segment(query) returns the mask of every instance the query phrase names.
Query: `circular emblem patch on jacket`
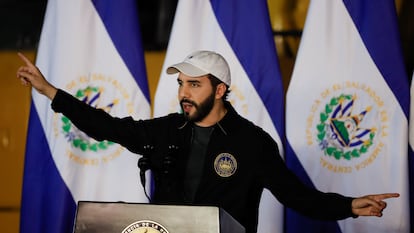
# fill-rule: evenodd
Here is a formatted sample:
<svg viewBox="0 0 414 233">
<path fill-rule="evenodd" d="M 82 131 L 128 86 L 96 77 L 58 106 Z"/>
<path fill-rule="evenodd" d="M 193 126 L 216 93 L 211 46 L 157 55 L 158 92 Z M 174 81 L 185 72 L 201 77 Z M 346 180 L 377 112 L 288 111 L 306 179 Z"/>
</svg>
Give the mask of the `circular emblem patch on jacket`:
<svg viewBox="0 0 414 233">
<path fill-rule="evenodd" d="M 235 158 L 231 154 L 227 153 L 220 153 L 216 158 L 214 162 L 214 168 L 217 174 L 222 177 L 229 177 L 233 175 L 236 172 L 237 168 L 237 162 Z"/>
</svg>

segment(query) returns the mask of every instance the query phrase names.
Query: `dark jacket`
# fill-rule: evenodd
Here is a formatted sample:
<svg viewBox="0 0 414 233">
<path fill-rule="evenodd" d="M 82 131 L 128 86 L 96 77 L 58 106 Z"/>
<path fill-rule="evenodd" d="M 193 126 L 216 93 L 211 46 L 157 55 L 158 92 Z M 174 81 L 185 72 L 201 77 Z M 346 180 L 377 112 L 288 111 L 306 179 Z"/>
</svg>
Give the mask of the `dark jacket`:
<svg viewBox="0 0 414 233">
<path fill-rule="evenodd" d="M 327 220 L 334 220 L 346 218 L 352 216 L 351 207 L 352 198 L 332 193 L 323 193 L 304 186 L 292 172 L 288 170 L 279 154 L 278 146 L 271 136 L 260 128 L 237 114 L 230 103 L 226 103 L 227 113 L 223 119 L 215 125 L 207 149 L 201 181 L 193 201 L 188 200 L 183 184 L 192 137 L 192 123 L 186 121 L 182 114 L 175 113 L 164 117 L 147 120 L 136 121 L 130 117 L 122 118 L 115 118 L 101 110 L 95 109 L 64 92 L 59 90 L 52 103 L 52 108 L 68 117 L 78 128 L 97 140 L 109 140 L 120 144 L 135 153 L 148 155 L 150 159 L 155 183 L 153 198 L 153 203 L 207 205 L 222 207 L 245 227 L 247 232 L 256 232 L 260 197 L 264 188 L 269 189 L 278 200 L 286 206 L 292 208 L 305 215 L 315 218 Z M 154 150 L 145 150 L 149 144 Z"/>
</svg>

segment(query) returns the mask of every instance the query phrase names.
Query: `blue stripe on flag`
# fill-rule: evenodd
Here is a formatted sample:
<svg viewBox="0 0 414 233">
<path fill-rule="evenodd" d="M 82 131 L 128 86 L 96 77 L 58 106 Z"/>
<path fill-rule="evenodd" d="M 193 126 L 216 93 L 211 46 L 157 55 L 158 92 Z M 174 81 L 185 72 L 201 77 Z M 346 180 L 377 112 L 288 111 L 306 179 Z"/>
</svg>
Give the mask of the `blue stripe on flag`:
<svg viewBox="0 0 414 233">
<path fill-rule="evenodd" d="M 146 98 L 150 104 L 150 97 L 147 78 L 145 62 L 142 58 L 143 50 L 141 42 L 141 37 L 138 13 L 136 1 L 132 0 L 126 1 L 96 0 L 92 1 L 108 32 L 117 50 Z M 118 9 L 115 11 L 112 9 Z"/>
<path fill-rule="evenodd" d="M 262 100 L 274 124 L 281 139 L 284 140 L 284 98 L 283 85 L 281 80 L 278 60 L 275 45 L 273 38 L 267 4 L 265 0 L 260 1 L 256 0 L 245 1 L 242 5 L 236 0 L 223 1 L 219 0 L 210 0 L 217 19 L 228 41 Z M 236 15 L 231 13 L 237 12 Z"/>
<path fill-rule="evenodd" d="M 395 4 L 394 0 L 361 1 L 357 0 L 343 0 L 346 7 L 358 30 L 365 45 L 377 67 L 393 92 L 401 106 L 407 118 L 409 114 L 409 81 L 404 66 L 403 56 L 400 44 L 401 40 L 399 35 Z M 388 20 L 383 20 L 385 18 Z"/>
<path fill-rule="evenodd" d="M 66 232 L 68 233 L 72 232 L 72 227 L 76 209 L 76 205 L 69 191 L 59 173 L 53 159 L 39 118 L 33 102 L 31 104 L 26 150 L 21 207 L 20 233 L 44 233 L 46 232 L 53 233 L 57 232 L 62 233 Z"/>
</svg>

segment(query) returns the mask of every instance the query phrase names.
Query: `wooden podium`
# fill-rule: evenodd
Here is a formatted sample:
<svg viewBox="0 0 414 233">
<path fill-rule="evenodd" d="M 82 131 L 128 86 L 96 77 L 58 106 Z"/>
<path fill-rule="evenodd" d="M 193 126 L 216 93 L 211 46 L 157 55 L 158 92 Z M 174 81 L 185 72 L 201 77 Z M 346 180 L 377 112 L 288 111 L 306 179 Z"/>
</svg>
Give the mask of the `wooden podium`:
<svg viewBox="0 0 414 233">
<path fill-rule="evenodd" d="M 112 202 L 95 202 L 79 201 L 77 210 L 74 229 L 74 233 L 92 233 L 96 232 L 105 233 L 197 233 L 244 233 L 245 231 L 242 225 L 238 223 L 235 219 L 222 209 L 217 207 L 204 206 L 164 205 L 142 204 L 134 203 Z"/>
</svg>

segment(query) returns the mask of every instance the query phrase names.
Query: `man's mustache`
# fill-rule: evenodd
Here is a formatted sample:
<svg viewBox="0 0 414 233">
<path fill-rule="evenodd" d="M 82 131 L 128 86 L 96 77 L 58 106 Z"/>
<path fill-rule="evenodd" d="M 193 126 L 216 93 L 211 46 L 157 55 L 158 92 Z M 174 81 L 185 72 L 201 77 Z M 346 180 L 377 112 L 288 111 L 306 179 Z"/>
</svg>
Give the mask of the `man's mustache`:
<svg viewBox="0 0 414 233">
<path fill-rule="evenodd" d="M 188 103 L 193 105 L 196 106 L 198 105 L 193 101 L 186 99 L 182 99 L 180 102 L 181 106 L 183 103 Z"/>
</svg>

